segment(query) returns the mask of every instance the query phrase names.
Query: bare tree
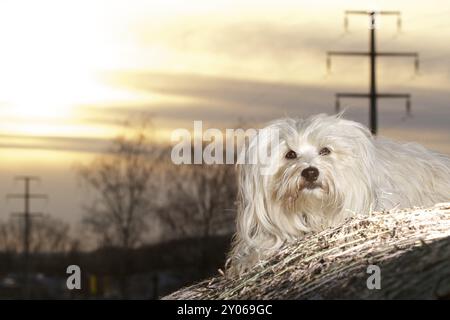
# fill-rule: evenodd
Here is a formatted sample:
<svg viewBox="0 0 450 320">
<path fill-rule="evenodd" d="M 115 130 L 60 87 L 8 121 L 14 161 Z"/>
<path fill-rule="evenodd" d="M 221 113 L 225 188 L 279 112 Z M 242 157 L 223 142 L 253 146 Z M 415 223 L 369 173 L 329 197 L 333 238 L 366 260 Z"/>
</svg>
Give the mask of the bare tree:
<svg viewBox="0 0 450 320">
<path fill-rule="evenodd" d="M 32 224 L 30 244 L 32 245 L 30 249 L 31 253 L 67 252 L 71 248 L 72 240 L 69 231 L 69 225 L 61 220 L 47 215 L 46 216 L 33 220 Z M 23 226 L 20 220 L 10 220 L 0 223 L 0 251 L 11 253 L 20 253 L 23 249 Z"/>
<path fill-rule="evenodd" d="M 153 178 L 156 173 L 157 161 L 161 151 L 150 139 L 148 125 L 137 126 L 127 125 L 128 133 L 114 139 L 108 152 L 99 156 L 86 166 L 79 166 L 79 176 L 93 198 L 92 203 L 86 206 L 86 214 L 83 220 L 84 225 L 96 236 L 100 246 L 113 246 L 121 249 L 123 253 L 121 276 L 121 290 L 123 295 L 127 296 L 127 276 L 129 269 L 129 257 L 131 249 L 144 241 L 144 237 L 149 228 L 149 219 L 152 213 L 152 192 L 154 191 Z"/>
<path fill-rule="evenodd" d="M 71 249 L 73 242 L 69 234 L 70 227 L 67 223 L 59 219 L 49 216 L 42 217 L 44 218 L 33 220 L 33 228 L 31 236 L 31 252 L 66 252 Z"/>
<path fill-rule="evenodd" d="M 211 237 L 219 235 L 227 235 L 232 234 L 234 227 L 236 189 L 235 170 L 233 165 L 171 165 L 166 167 L 163 185 L 167 188 L 163 191 L 162 203 L 158 211 L 163 226 L 167 230 L 166 234 L 173 238 L 190 238 L 197 239 L 197 244 L 188 255 L 192 255 L 193 259 L 197 265 L 197 272 L 202 275 L 208 273 L 209 260 L 208 251 L 210 247 Z"/>
<path fill-rule="evenodd" d="M 0 222 L 0 251 L 8 253 L 18 253 L 21 249 L 22 244 L 21 239 L 21 235 L 19 227 L 17 224 L 10 220 Z"/>
<path fill-rule="evenodd" d="M 159 216 L 164 226 L 168 227 L 172 237 L 197 237 L 201 239 L 205 239 L 211 236 L 222 234 L 230 234 L 234 232 L 235 225 L 234 221 L 236 213 L 237 201 L 237 173 L 235 165 L 230 163 L 236 163 L 241 152 L 250 139 L 249 134 L 243 128 L 250 127 L 240 119 L 233 127 L 237 130 L 220 142 L 223 146 L 214 150 L 214 155 L 218 152 L 222 152 L 221 157 L 224 163 L 218 164 L 185 164 L 175 165 L 168 159 L 162 178 L 162 184 L 165 188 L 160 199 Z M 194 148 L 196 144 L 193 139 L 190 144 L 191 152 L 190 160 L 194 158 Z M 209 146 L 203 141 L 202 150 Z M 235 161 L 230 161 L 230 156 Z M 170 150 L 166 153 L 170 155 Z"/>
<path fill-rule="evenodd" d="M 191 165 L 173 166 L 167 170 L 167 182 L 166 199 L 164 204 L 159 213 L 160 218 L 171 230 L 173 234 L 183 237 L 194 237 L 207 238 L 212 235 L 232 233 L 235 212 L 236 185 L 235 176 L 235 171 L 233 165 Z"/>
</svg>

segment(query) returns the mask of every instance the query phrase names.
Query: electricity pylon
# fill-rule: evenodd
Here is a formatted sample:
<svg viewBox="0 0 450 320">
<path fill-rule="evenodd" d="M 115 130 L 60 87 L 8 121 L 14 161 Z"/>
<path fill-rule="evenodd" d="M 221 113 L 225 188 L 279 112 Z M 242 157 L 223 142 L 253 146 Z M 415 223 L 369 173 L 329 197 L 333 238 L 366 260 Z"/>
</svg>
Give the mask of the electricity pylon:
<svg viewBox="0 0 450 320">
<path fill-rule="evenodd" d="M 401 98 L 406 99 L 406 110 L 408 115 L 410 114 L 411 106 L 410 97 L 410 93 L 377 93 L 376 68 L 377 57 L 410 57 L 414 58 L 415 70 L 418 71 L 419 67 L 419 56 L 417 52 L 378 52 L 376 48 L 376 19 L 377 15 L 389 15 L 397 16 L 397 25 L 399 30 L 401 27 L 401 13 L 397 11 L 345 11 L 345 18 L 344 23 L 346 30 L 348 27 L 348 15 L 368 15 L 370 20 L 369 30 L 370 28 L 369 39 L 369 52 L 347 51 L 327 51 L 327 63 L 328 71 L 331 67 L 331 56 L 348 56 L 352 57 L 357 56 L 364 56 L 369 57 L 370 65 L 370 76 L 369 93 L 364 93 L 342 92 L 336 93 L 336 102 L 335 106 L 337 114 L 340 110 L 340 98 L 369 98 L 370 104 L 370 115 L 369 120 L 371 132 L 376 136 L 378 128 L 377 100 L 380 98 Z"/>
<path fill-rule="evenodd" d="M 39 181 L 39 177 L 25 176 L 19 176 L 15 178 L 18 181 L 24 181 L 24 194 L 8 194 L 7 197 L 9 199 L 13 198 L 18 199 L 24 199 L 24 212 L 14 212 L 11 214 L 15 217 L 18 217 L 24 219 L 23 241 L 23 245 L 24 269 L 23 268 L 24 276 L 24 281 L 23 294 L 25 298 L 30 298 L 30 246 L 31 224 L 31 219 L 33 218 L 42 216 L 42 213 L 38 212 L 30 212 L 30 199 L 48 199 L 48 196 L 43 194 L 30 193 L 30 183 L 33 181 Z"/>
</svg>

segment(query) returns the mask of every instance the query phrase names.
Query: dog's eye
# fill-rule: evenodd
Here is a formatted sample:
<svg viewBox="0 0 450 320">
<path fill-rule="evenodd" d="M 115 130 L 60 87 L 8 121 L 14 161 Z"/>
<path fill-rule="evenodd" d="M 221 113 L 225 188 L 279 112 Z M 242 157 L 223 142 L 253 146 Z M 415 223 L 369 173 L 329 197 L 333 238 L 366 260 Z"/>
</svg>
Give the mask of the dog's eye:
<svg viewBox="0 0 450 320">
<path fill-rule="evenodd" d="M 295 151 L 291 150 L 287 152 L 285 156 L 286 159 L 293 159 L 297 158 L 297 153 Z"/>
<path fill-rule="evenodd" d="M 319 155 L 323 156 L 328 155 L 332 152 L 331 151 L 329 148 L 325 147 L 323 148 L 319 151 Z"/>
</svg>

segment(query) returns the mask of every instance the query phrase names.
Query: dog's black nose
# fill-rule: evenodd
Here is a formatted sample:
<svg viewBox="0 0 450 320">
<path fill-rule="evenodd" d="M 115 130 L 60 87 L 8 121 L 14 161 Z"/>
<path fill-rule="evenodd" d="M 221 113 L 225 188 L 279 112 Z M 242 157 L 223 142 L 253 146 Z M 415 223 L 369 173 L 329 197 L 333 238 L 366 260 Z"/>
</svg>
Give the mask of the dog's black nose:
<svg viewBox="0 0 450 320">
<path fill-rule="evenodd" d="M 313 167 L 308 167 L 301 172 L 301 175 L 306 181 L 311 182 L 312 182 L 316 181 L 319 175 L 319 171 L 317 168 Z"/>
</svg>

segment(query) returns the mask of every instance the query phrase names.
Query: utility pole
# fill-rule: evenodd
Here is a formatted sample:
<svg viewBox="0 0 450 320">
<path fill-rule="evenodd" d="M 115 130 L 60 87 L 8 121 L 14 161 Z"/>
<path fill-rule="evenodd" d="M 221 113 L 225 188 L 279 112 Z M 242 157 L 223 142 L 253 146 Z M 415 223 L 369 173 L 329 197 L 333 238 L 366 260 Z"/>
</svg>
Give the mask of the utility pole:
<svg viewBox="0 0 450 320">
<path fill-rule="evenodd" d="M 407 115 L 409 115 L 411 109 L 410 94 L 406 93 L 377 93 L 376 68 L 377 57 L 410 57 L 414 58 L 415 67 L 416 73 L 419 68 L 419 56 L 417 52 L 378 52 L 376 46 L 376 19 L 378 15 L 388 15 L 397 17 L 397 26 L 400 31 L 401 25 L 401 13 L 398 11 L 356 11 L 352 10 L 348 11 L 345 11 L 345 18 L 344 23 L 346 30 L 348 27 L 348 15 L 368 15 L 370 24 L 369 27 L 370 31 L 369 36 L 369 52 L 347 51 L 327 51 L 327 66 L 329 70 L 331 67 L 331 56 L 364 56 L 369 57 L 370 65 L 370 76 L 369 93 L 336 93 L 336 104 L 335 106 L 337 114 L 340 110 L 340 98 L 368 98 L 370 102 L 370 115 L 369 120 L 371 131 L 375 136 L 378 130 L 377 109 L 377 100 L 380 98 L 399 98 L 406 99 L 406 107 Z"/>
<path fill-rule="evenodd" d="M 23 242 L 23 273 L 24 279 L 23 295 L 26 299 L 30 298 L 30 246 L 31 224 L 31 219 L 33 218 L 42 216 L 42 213 L 30 211 L 30 199 L 48 199 L 48 196 L 43 194 L 30 193 L 30 183 L 33 181 L 40 181 L 39 177 L 27 176 L 18 176 L 14 180 L 24 182 L 24 194 L 8 194 L 7 197 L 9 199 L 24 199 L 24 212 L 14 212 L 11 214 L 15 217 L 18 217 L 24 219 Z"/>
</svg>

